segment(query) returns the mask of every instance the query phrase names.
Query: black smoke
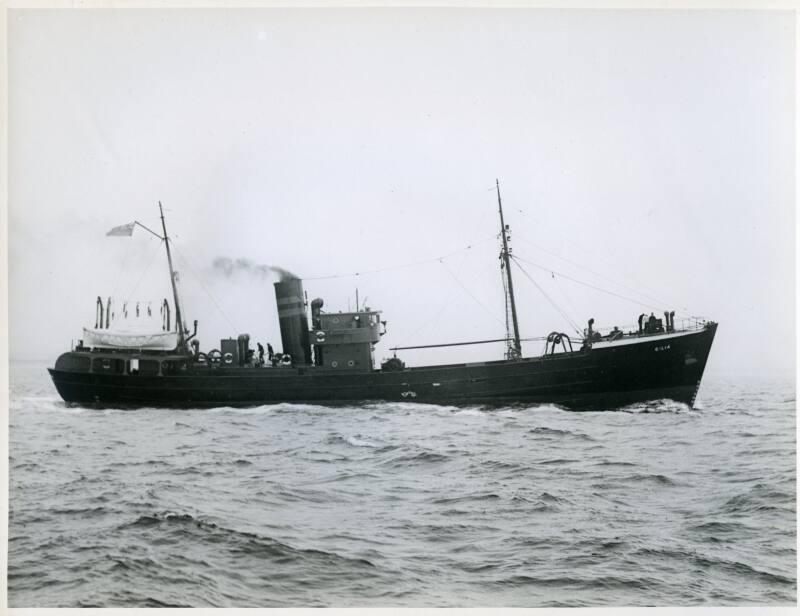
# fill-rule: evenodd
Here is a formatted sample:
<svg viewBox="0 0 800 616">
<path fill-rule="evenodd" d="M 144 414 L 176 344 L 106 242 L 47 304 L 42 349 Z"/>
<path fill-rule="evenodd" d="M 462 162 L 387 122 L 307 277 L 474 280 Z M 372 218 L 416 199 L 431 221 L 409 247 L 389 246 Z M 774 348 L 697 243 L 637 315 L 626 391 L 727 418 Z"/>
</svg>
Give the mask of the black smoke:
<svg viewBox="0 0 800 616">
<path fill-rule="evenodd" d="M 216 257 L 212 264 L 214 270 L 228 278 L 232 277 L 235 273 L 242 273 L 262 279 L 272 278 L 277 277 L 281 282 L 293 279 L 298 279 L 299 277 L 293 273 L 281 267 L 272 265 L 258 264 L 248 259 L 241 258 L 233 259 L 226 257 Z"/>
</svg>

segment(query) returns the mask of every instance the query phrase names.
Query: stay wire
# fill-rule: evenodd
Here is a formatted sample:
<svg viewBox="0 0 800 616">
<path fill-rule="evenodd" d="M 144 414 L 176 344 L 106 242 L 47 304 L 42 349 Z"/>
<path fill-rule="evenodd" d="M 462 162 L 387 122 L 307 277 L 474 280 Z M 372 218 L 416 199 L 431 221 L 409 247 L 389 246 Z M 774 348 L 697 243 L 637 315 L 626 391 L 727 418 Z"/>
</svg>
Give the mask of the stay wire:
<svg viewBox="0 0 800 616">
<path fill-rule="evenodd" d="M 342 274 L 335 274 L 322 276 L 308 277 L 303 277 L 303 281 L 315 281 L 354 277 L 371 274 L 379 273 L 427 264 L 441 261 L 485 243 L 494 239 L 494 235 L 492 238 L 488 238 L 479 242 L 475 242 L 462 248 L 441 256 L 426 259 L 408 263 L 371 270 Z"/>
<path fill-rule="evenodd" d="M 655 304 L 649 304 L 617 293 L 574 278 L 567 275 L 525 259 L 515 256 L 511 257 L 516 261 L 521 261 L 545 271 L 555 274 L 563 278 L 582 285 L 600 292 L 605 293 L 630 302 L 640 306 L 662 310 L 662 306 Z"/>
<path fill-rule="evenodd" d="M 567 306 L 572 314 L 574 314 L 577 312 L 575 308 L 573 303 L 562 286 L 559 284 L 558 280 L 552 272 L 551 275 L 555 287 L 564 299 Z"/>
<path fill-rule="evenodd" d="M 136 291 L 152 265 L 159 251 L 155 249 L 148 264 L 136 284 L 127 296 L 124 303 L 130 302 L 133 295 Z M 161 239 L 158 244 L 157 248 L 159 248 L 163 242 Z"/>
<path fill-rule="evenodd" d="M 423 324 L 403 339 L 403 341 L 407 341 L 437 323 L 448 306 L 452 305 L 452 300 L 456 290 L 451 288 L 450 290 L 433 315 L 432 319 L 427 319 Z M 470 254 L 469 249 L 474 245 L 476 246 L 488 242 L 490 238 L 477 243 L 473 243 L 478 237 L 483 227 L 483 222 L 487 214 L 487 210 L 482 210 L 482 214 L 478 217 L 478 222 L 473 233 L 469 237 L 468 248 L 462 251 L 463 255 L 460 262 L 456 268 L 456 277 L 460 274 Z"/>
<path fill-rule="evenodd" d="M 118 289 L 122 281 L 128 259 L 132 251 L 133 241 L 127 242 L 127 247 L 124 254 L 122 264 L 120 268 L 120 274 L 115 283 L 111 296 L 115 297 Z"/>
<path fill-rule="evenodd" d="M 473 295 L 453 273 L 446 265 L 442 259 L 440 262 L 445 269 L 461 288 L 480 306 L 491 316 L 503 326 L 503 321 L 497 318 L 498 317 Z"/>
<path fill-rule="evenodd" d="M 582 333 L 575 322 L 562 310 L 554 300 L 553 301 L 544 290 L 535 280 L 520 264 L 515 256 L 511 256 L 511 258 L 523 273 L 537 288 L 553 307 L 569 324 L 578 335 L 582 335 Z"/>
<path fill-rule="evenodd" d="M 546 249 L 528 240 L 524 237 L 516 233 L 515 238 L 553 257 L 561 260 L 587 272 L 596 276 L 601 279 L 633 292 L 640 296 L 656 303 L 656 305 L 669 305 L 669 303 L 642 292 L 637 289 L 616 280 L 612 279 L 581 264 Z M 684 306 L 682 310 L 689 311 Z"/>
<path fill-rule="evenodd" d="M 200 285 L 203 290 L 234 332 L 239 331 L 224 311 L 204 284 L 201 277 L 196 273 L 189 260 L 180 250 L 175 243 L 173 238 L 173 246 L 191 274 Z"/>
<path fill-rule="evenodd" d="M 447 307 L 451 305 L 453 297 L 456 291 L 455 289 L 451 289 L 434 314 L 432 318 L 425 321 L 422 325 L 412 332 L 401 341 L 400 345 L 403 345 L 407 340 L 412 338 L 421 332 L 437 323 L 439 319 Z M 466 251 L 456 271 L 459 273 L 463 269 L 463 265 L 467 258 L 468 254 Z"/>
</svg>

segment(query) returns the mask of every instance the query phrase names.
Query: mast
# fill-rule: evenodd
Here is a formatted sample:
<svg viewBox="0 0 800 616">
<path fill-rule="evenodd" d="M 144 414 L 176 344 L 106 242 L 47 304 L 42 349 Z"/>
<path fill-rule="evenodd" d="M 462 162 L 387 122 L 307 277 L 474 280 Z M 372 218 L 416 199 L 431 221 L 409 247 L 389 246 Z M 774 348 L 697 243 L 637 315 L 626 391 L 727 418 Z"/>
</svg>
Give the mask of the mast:
<svg viewBox="0 0 800 616">
<path fill-rule="evenodd" d="M 507 353 L 509 358 L 518 358 L 522 356 L 520 338 L 511 271 L 507 235 L 509 228 L 504 222 L 503 212 L 499 186 L 499 180 L 496 179 L 496 185 L 501 229 L 502 245 L 501 258 L 507 282 L 508 298 L 510 304 L 513 327 L 513 347 L 510 345 Z"/>
<path fill-rule="evenodd" d="M 169 240 L 166 229 L 162 205 L 159 200 L 159 206 L 163 232 L 169 268 L 176 314 L 176 319 L 178 338 L 178 348 L 182 350 L 185 345 L 185 335 L 182 315 L 176 282 L 176 273 L 173 268 Z"/>
</svg>

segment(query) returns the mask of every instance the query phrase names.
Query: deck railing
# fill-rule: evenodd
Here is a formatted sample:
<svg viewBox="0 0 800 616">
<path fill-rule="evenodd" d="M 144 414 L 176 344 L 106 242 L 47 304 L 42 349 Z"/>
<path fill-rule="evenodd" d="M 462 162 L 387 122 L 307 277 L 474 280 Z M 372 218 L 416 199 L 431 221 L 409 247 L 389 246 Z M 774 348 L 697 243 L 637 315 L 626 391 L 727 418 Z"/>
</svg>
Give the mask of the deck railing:
<svg viewBox="0 0 800 616">
<path fill-rule="evenodd" d="M 675 318 L 675 332 L 694 331 L 703 329 L 708 323 L 707 319 L 699 316 L 691 316 L 679 319 Z M 634 335 L 638 334 L 639 330 L 638 323 L 616 326 L 620 330 L 626 335 L 630 334 Z M 593 326 L 592 330 L 599 333 L 604 337 L 608 335 L 613 331 L 615 326 L 613 325 L 606 327 L 597 327 Z M 588 333 L 584 328 L 584 336 Z"/>
</svg>

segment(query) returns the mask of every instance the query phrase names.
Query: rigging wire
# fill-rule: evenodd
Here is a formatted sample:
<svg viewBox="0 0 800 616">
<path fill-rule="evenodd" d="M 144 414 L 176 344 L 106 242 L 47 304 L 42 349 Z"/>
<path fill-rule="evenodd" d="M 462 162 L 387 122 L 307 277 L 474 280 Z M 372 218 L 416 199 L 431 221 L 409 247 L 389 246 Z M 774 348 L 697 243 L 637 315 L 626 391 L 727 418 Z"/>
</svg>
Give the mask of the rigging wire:
<svg viewBox="0 0 800 616">
<path fill-rule="evenodd" d="M 408 335 L 403 338 L 404 341 L 410 339 L 426 329 L 438 323 L 438 322 L 445 310 L 451 303 L 456 292 L 456 288 L 451 288 L 445 298 L 437 308 L 431 319 L 426 319 L 423 324 Z M 488 242 L 488 238 L 476 244 L 474 242 L 478 237 L 483 227 L 483 222 L 487 214 L 487 210 L 482 210 L 482 214 L 478 219 L 478 223 L 473 232 L 469 237 L 468 247 L 475 246 Z M 456 277 L 460 274 L 470 254 L 468 249 L 463 251 L 463 256 L 456 268 Z"/>
<path fill-rule="evenodd" d="M 120 276 L 117 277 L 111 296 L 115 297 L 122 280 L 122 274 L 125 270 L 128 258 L 132 251 L 133 243 L 134 242 L 130 241 L 126 243 L 127 247 L 124 254 L 122 264 L 120 268 Z M 152 238 L 148 238 L 148 239 L 152 241 Z"/>
<path fill-rule="evenodd" d="M 658 305 L 645 303 L 640 301 L 591 284 L 574 278 L 567 275 L 525 259 L 516 256 L 511 257 L 516 261 L 521 261 L 545 271 L 561 276 L 561 277 L 576 283 L 616 297 L 633 303 L 637 305 L 649 308 L 654 308 L 658 310 L 662 310 L 662 307 Z"/>
<path fill-rule="evenodd" d="M 431 319 L 426 319 L 423 324 L 403 339 L 405 340 L 411 338 L 427 328 L 437 323 L 439 319 L 445 310 L 452 302 L 453 297 L 456 291 L 454 288 L 451 288 L 448 294 L 442 302 Z M 469 253 L 465 251 L 464 255 L 456 270 L 456 275 L 460 274 L 464 264 L 466 261 Z"/>
<path fill-rule="evenodd" d="M 497 316 L 473 295 L 461 282 L 446 265 L 442 259 L 440 262 L 445 269 L 462 289 L 479 305 L 491 316 L 503 326 L 503 321 L 497 318 Z"/>
<path fill-rule="evenodd" d="M 187 268 L 206 294 L 234 332 L 239 331 L 224 311 L 219 305 L 214 298 L 203 282 L 201 277 L 196 273 L 189 260 L 178 248 L 173 238 L 173 246 L 181 259 Z"/>
<path fill-rule="evenodd" d="M 551 271 L 551 278 L 553 281 L 555 287 L 564 299 L 571 314 L 575 314 L 577 312 L 573 303 L 562 286 L 560 285 L 558 280 Z"/>
<path fill-rule="evenodd" d="M 148 264 L 136 284 L 130 292 L 126 298 L 124 303 L 130 302 L 133 295 L 136 291 L 149 270 L 155 260 L 155 258 L 158 254 L 158 250 L 154 250 L 150 260 Z M 158 242 L 157 248 L 159 248 L 163 242 L 163 240 Z"/>
<path fill-rule="evenodd" d="M 553 307 L 568 323 L 578 335 L 582 335 L 582 333 L 575 322 L 571 319 L 567 313 L 560 308 L 554 300 L 553 301 L 544 290 L 526 270 L 520 265 L 515 256 L 511 255 L 511 258 L 525 275 L 537 288 Z"/>
<path fill-rule="evenodd" d="M 529 245 L 551 256 L 561 260 L 598 277 L 599 278 L 633 292 L 649 300 L 656 302 L 657 305 L 669 305 L 670 303 L 663 300 L 644 293 L 623 283 L 610 278 L 572 260 L 557 254 L 542 247 L 530 241 L 523 237 L 517 232 L 514 237 Z M 687 308 L 683 307 L 682 309 L 688 312 Z"/>
<path fill-rule="evenodd" d="M 502 270 L 503 268 L 501 265 L 501 279 L 504 293 L 505 315 L 505 328 L 507 339 L 511 339 L 510 315 L 509 298 L 510 300 L 508 288 L 507 279 Z M 510 346 L 509 351 L 513 350 Z"/>
<path fill-rule="evenodd" d="M 310 277 L 303 277 L 303 281 L 314 281 L 353 277 L 358 276 L 379 273 L 436 262 L 440 262 L 444 259 L 449 258 L 455 255 L 473 248 L 494 239 L 493 235 L 492 237 L 478 242 L 474 242 L 464 247 L 444 255 L 408 263 L 371 270 L 367 270 L 359 272 Z"/>
</svg>

